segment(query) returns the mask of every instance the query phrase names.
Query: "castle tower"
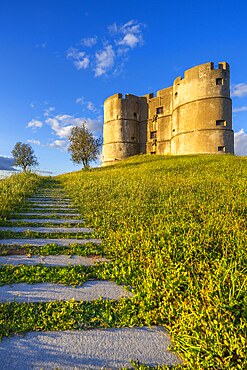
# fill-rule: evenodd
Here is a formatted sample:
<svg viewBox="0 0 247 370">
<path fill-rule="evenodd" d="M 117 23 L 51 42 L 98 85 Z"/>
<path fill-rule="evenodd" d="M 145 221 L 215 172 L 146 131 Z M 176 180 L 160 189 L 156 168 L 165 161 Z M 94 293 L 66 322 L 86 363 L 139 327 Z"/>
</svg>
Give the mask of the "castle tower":
<svg viewBox="0 0 247 370">
<path fill-rule="evenodd" d="M 103 134 L 104 138 L 102 159 L 103 165 L 107 165 L 134 155 L 138 154 L 142 152 L 145 153 L 146 139 L 147 103 L 147 99 L 144 97 L 140 97 L 128 94 L 123 99 L 122 94 L 116 94 L 105 100 L 104 107 L 104 125 Z"/>
<path fill-rule="evenodd" d="M 172 120 L 171 143 L 171 153 L 176 155 L 183 154 L 216 153 L 234 153 L 234 135 L 232 129 L 232 102 L 230 98 L 230 72 L 229 65 L 225 62 L 218 63 L 218 68 L 214 68 L 214 63 L 208 63 L 200 65 L 185 71 L 183 80 L 180 76 L 174 81 L 173 88 L 173 105 Z"/>
<path fill-rule="evenodd" d="M 232 102 L 230 98 L 230 68 L 226 62 L 220 62 L 216 67 L 210 62 L 192 68 L 184 72 L 184 78 L 180 77 L 176 78 L 172 86 L 159 91 L 154 98 L 152 93 L 141 97 L 127 94 L 124 99 L 120 93 L 109 97 L 104 104 L 104 139 L 102 161 L 104 165 L 112 164 L 119 160 L 141 153 L 154 154 L 169 154 L 176 155 L 197 154 L 234 153 L 234 134 L 232 128 Z"/>
</svg>

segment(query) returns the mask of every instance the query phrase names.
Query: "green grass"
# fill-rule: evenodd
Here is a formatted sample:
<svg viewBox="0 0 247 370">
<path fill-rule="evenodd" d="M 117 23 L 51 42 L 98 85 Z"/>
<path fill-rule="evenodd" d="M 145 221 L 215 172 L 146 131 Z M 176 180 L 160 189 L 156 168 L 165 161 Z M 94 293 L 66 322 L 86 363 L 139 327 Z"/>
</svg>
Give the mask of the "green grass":
<svg viewBox="0 0 247 370">
<path fill-rule="evenodd" d="M 4 256 L 7 255 L 12 255 L 17 254 L 21 249 L 21 254 L 32 255 L 39 255 L 43 256 L 54 255 L 58 255 L 60 254 L 65 255 L 92 256 L 105 256 L 104 245 L 100 244 L 95 245 L 95 244 L 89 242 L 82 245 L 77 244 L 73 244 L 69 246 L 59 246 L 55 244 L 48 244 L 44 246 L 30 246 L 26 245 L 18 246 L 12 245 L 10 246 L 0 245 L 0 255 Z"/>
<path fill-rule="evenodd" d="M 6 178 L 0 181 L 0 220 L 9 217 L 10 213 L 21 208 L 26 199 L 33 194 L 37 187 L 41 183 L 41 178 L 34 174 L 28 173 L 23 173 L 19 174 L 13 175 L 8 178 Z"/>
<path fill-rule="evenodd" d="M 27 331 L 56 330 L 89 329 L 89 328 L 124 327 L 131 322 L 133 327 L 143 325 L 142 319 L 139 316 L 139 305 L 129 299 L 122 298 L 118 301 L 106 300 L 101 299 L 91 302 L 77 302 L 73 300 L 65 302 L 31 303 L 21 303 L 11 302 L 13 303 L 0 304 L 0 337 Z"/>
<path fill-rule="evenodd" d="M 139 312 L 144 323 L 164 325 L 169 331 L 175 344 L 175 350 L 185 359 L 185 369 L 240 369 L 247 368 L 246 344 L 247 320 L 247 299 L 246 214 L 247 162 L 246 158 L 227 156 L 189 156 L 183 157 L 139 156 L 127 160 L 111 167 L 69 174 L 58 177 L 73 200 L 88 225 L 95 227 L 98 236 L 104 239 L 106 252 L 113 260 L 111 267 L 105 267 L 105 276 L 114 280 L 134 287 L 139 307 Z"/>
<path fill-rule="evenodd" d="M 41 265 L 32 266 L 24 265 L 15 266 L 9 265 L 2 265 L 0 271 L 0 285 L 9 284 L 22 283 L 26 283 L 30 284 L 47 282 L 57 284 L 64 284 L 68 285 L 79 286 L 88 280 L 93 279 L 101 279 L 101 272 L 103 268 L 103 264 L 100 265 L 92 266 L 48 267 Z"/>
<path fill-rule="evenodd" d="M 246 335 L 247 331 L 247 294 L 246 217 L 247 159 L 243 157 L 223 156 L 198 156 L 170 157 L 145 155 L 131 158 L 111 167 L 68 174 L 56 178 L 37 180 L 27 187 L 24 179 L 22 185 L 22 197 L 20 201 L 11 184 L 15 202 L 5 205 L 4 217 L 9 216 L 10 209 L 19 208 L 25 198 L 32 193 L 39 182 L 38 194 L 47 193 L 51 195 L 69 195 L 85 221 L 85 226 L 95 227 L 94 235 L 104 240 L 102 245 L 72 246 L 68 248 L 49 245 L 42 247 L 0 247 L 0 254 L 13 254 L 15 250 L 22 249 L 22 253 L 46 255 L 62 253 L 84 255 L 104 254 L 112 259 L 112 263 L 90 268 L 81 267 L 3 266 L 0 270 L 1 283 L 27 282 L 31 283 L 44 281 L 80 285 L 88 278 L 109 279 L 128 286 L 135 292 L 135 298 L 117 301 L 29 303 L 6 303 L 0 305 L 0 336 L 35 330 L 52 330 L 151 325 L 163 325 L 171 334 L 175 350 L 184 360 L 184 369 L 247 369 Z M 134 364 L 137 369 L 149 369 L 143 365 Z M 2 237 L 11 235 L 3 232 Z M 62 184 L 66 192 L 60 190 Z M 36 237 L 35 233 L 26 237 Z M 0 183 L 0 201 L 2 195 Z"/>
</svg>

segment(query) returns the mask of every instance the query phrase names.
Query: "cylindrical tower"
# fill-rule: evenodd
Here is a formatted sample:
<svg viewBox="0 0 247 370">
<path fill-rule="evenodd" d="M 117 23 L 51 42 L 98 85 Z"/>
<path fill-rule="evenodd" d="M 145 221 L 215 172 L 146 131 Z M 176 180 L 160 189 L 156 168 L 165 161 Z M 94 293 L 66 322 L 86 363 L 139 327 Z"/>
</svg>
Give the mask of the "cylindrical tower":
<svg viewBox="0 0 247 370">
<path fill-rule="evenodd" d="M 177 154 L 222 153 L 234 153 L 234 136 L 232 128 L 232 102 L 230 98 L 230 72 L 229 65 L 225 62 L 218 63 L 218 68 L 214 68 L 214 63 L 208 63 L 200 65 L 185 71 L 183 80 L 180 76 L 174 81 L 173 88 L 173 106 L 172 121 L 171 154 Z"/>
<path fill-rule="evenodd" d="M 104 125 L 103 132 L 104 140 L 102 158 L 102 166 L 115 163 L 117 161 L 140 153 L 140 139 L 141 135 L 140 131 L 141 109 L 142 105 L 139 97 L 128 94 L 124 99 L 121 94 L 115 94 L 104 101 Z"/>
</svg>

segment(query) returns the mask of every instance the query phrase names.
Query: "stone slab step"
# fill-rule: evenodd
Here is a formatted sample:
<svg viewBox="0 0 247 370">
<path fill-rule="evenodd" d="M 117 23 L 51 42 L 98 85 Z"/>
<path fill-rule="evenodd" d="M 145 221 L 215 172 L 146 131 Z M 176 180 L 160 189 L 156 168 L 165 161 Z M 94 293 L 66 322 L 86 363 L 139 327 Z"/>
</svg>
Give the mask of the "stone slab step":
<svg viewBox="0 0 247 370">
<path fill-rule="evenodd" d="M 17 216 L 19 215 L 22 216 L 28 216 L 26 217 L 33 216 L 40 216 L 44 217 L 55 216 L 60 217 L 58 216 L 67 217 L 78 217 L 81 215 L 78 213 L 58 213 L 60 212 L 55 213 L 47 212 L 49 213 L 33 212 L 20 212 L 22 213 L 18 213 Z"/>
<path fill-rule="evenodd" d="M 28 257 L 25 255 L 12 255 L 10 256 L 0 256 L 0 265 L 4 264 L 17 266 L 23 264 L 32 266 L 36 265 L 41 264 L 45 266 L 77 266 L 75 265 L 92 266 L 96 264 L 96 263 L 109 262 L 109 259 L 97 256 L 93 257 L 84 257 L 75 255 L 71 256 L 65 255 L 43 256 L 34 256 Z"/>
<path fill-rule="evenodd" d="M 31 231 L 31 232 L 48 233 L 89 233 L 93 232 L 93 229 L 92 228 L 72 227 L 68 228 L 60 227 L 0 227 L 0 231 L 22 232 Z"/>
<path fill-rule="evenodd" d="M 30 284 L 22 283 L 0 286 L 0 302 L 39 302 L 62 301 L 67 301 L 73 299 L 76 301 L 92 301 L 100 298 L 117 300 L 123 297 L 132 297 L 133 294 L 124 290 L 124 288 L 111 281 L 95 281 L 88 281 L 81 286 L 75 287 L 68 286 L 61 284 L 42 283 Z"/>
<path fill-rule="evenodd" d="M 102 241 L 99 239 L 92 239 L 94 238 L 86 239 L 76 239 L 72 238 L 68 239 L 58 239 L 50 238 L 44 239 L 41 238 L 37 239 L 4 239 L 0 240 L 0 245 L 11 246 L 22 246 L 26 245 L 31 246 L 44 246 L 48 244 L 54 244 L 60 246 L 68 246 L 72 244 L 76 244 L 83 245 L 90 242 L 94 244 L 100 244 Z"/>
<path fill-rule="evenodd" d="M 46 202 L 53 201 L 63 201 L 70 202 L 71 200 L 70 198 L 66 198 L 51 196 L 47 197 L 41 196 L 43 197 L 39 196 L 34 197 L 28 198 L 28 201 L 34 202 L 41 201 L 48 201 Z"/>
<path fill-rule="evenodd" d="M 78 331 L 31 332 L 24 335 L 17 335 L 2 339 L 1 345 L 1 370 L 38 370 L 42 369 L 46 370 L 50 369 L 77 370 L 81 369 L 86 370 L 98 370 L 106 369 L 116 370 L 124 367 L 133 368 L 130 359 L 149 366 L 166 365 L 170 366 L 182 363 L 179 357 L 167 348 L 171 343 L 170 337 L 162 327 L 155 327 L 151 328 L 145 327 L 139 328 L 134 328 L 100 329 Z"/>
<path fill-rule="evenodd" d="M 82 221 L 84 220 L 74 219 L 46 219 L 48 218 L 42 219 L 18 219 L 14 218 L 16 219 L 10 219 L 11 222 L 22 222 L 38 224 L 41 223 L 61 224 L 76 224 L 84 222 Z"/>
<path fill-rule="evenodd" d="M 69 207 L 50 207 L 50 209 L 47 205 L 47 207 L 32 207 L 32 211 L 45 211 L 49 210 L 51 212 L 56 212 L 63 211 L 63 210 L 68 212 L 69 211 L 74 212 L 78 211 L 77 209 Z"/>
<path fill-rule="evenodd" d="M 69 207 L 73 204 L 72 203 L 58 202 L 50 202 L 52 203 L 44 202 L 36 202 L 32 204 L 37 207 L 52 207 L 50 208 L 55 207 Z"/>
</svg>

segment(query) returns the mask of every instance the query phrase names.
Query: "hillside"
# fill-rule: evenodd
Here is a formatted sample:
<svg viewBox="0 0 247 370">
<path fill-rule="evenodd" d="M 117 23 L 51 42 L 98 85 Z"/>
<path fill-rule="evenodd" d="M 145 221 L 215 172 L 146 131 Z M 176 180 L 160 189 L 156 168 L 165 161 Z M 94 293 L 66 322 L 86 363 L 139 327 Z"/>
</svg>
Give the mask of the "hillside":
<svg viewBox="0 0 247 370">
<path fill-rule="evenodd" d="M 96 236 L 104 240 L 105 253 L 112 258 L 112 263 L 106 267 L 104 273 L 106 277 L 133 287 L 135 294 L 132 313 L 123 310 L 121 321 L 127 325 L 148 324 L 162 324 L 170 331 L 174 344 L 174 348 L 184 359 L 188 369 L 241 369 L 247 367 L 245 347 L 247 322 L 246 277 L 247 258 L 246 253 L 246 200 L 247 158 L 230 156 L 192 156 L 180 157 L 144 156 L 134 157 L 110 167 L 72 173 L 58 177 L 74 201 L 77 207 L 84 216 L 88 226 L 96 228 Z"/>
</svg>

